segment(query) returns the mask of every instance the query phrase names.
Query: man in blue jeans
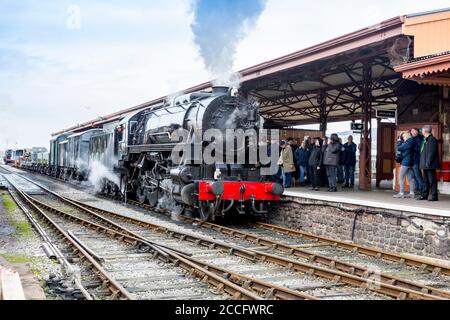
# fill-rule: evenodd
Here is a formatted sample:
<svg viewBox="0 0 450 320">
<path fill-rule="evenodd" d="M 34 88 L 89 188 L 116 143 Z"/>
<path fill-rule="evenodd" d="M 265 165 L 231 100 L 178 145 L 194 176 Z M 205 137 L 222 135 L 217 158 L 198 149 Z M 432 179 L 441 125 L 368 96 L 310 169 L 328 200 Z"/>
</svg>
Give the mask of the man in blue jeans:
<svg viewBox="0 0 450 320">
<path fill-rule="evenodd" d="M 353 140 L 353 136 L 350 135 L 348 138 L 348 142 L 343 146 L 344 151 L 343 152 L 343 162 L 345 170 L 345 183 L 343 188 L 354 188 L 355 177 L 354 173 L 356 164 L 356 157 L 357 147 Z"/>
<path fill-rule="evenodd" d="M 415 128 L 411 130 L 411 134 L 413 138 L 414 148 L 413 163 L 413 167 L 414 177 L 416 189 L 416 195 L 421 195 L 424 190 L 424 181 L 421 170 L 420 169 L 420 150 L 424 139 L 423 135 L 421 135 L 419 130 Z"/>
</svg>

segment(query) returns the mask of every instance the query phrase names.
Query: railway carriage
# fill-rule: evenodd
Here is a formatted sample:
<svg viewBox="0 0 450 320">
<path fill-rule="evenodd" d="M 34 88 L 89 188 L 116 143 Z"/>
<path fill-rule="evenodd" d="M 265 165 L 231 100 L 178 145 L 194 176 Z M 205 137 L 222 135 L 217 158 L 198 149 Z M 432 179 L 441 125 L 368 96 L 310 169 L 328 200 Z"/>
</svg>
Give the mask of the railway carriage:
<svg viewBox="0 0 450 320">
<path fill-rule="evenodd" d="M 66 171 L 66 175 L 74 179 L 81 181 L 85 180 L 88 176 L 89 172 L 89 160 L 90 140 L 93 135 L 103 132 L 104 131 L 96 129 L 70 135 L 67 139 L 68 143 L 67 148 L 67 161 L 65 171 Z"/>
<path fill-rule="evenodd" d="M 9 164 L 13 162 L 13 154 L 14 150 L 10 149 L 6 150 L 4 155 L 3 160 L 5 164 Z"/>
<path fill-rule="evenodd" d="M 66 150 L 67 138 L 72 134 L 68 133 L 67 134 L 63 134 L 56 137 L 50 141 L 50 147 L 49 166 L 47 170 L 47 174 L 54 177 L 58 177 L 63 176 L 64 172 L 64 166 L 66 157 Z"/>
</svg>

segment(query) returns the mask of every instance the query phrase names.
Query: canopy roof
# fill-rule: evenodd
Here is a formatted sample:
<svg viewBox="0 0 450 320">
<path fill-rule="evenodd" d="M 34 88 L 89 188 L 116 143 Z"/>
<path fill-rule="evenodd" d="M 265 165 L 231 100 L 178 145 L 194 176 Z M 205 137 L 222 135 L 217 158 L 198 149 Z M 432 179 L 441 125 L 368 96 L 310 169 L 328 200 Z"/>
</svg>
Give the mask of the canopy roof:
<svg viewBox="0 0 450 320">
<path fill-rule="evenodd" d="M 395 71 L 402 73 L 404 78 L 409 80 L 413 80 L 419 83 L 433 85 L 450 86 L 450 52 L 444 52 L 444 53 L 436 55 L 424 57 L 396 67 Z"/>
</svg>

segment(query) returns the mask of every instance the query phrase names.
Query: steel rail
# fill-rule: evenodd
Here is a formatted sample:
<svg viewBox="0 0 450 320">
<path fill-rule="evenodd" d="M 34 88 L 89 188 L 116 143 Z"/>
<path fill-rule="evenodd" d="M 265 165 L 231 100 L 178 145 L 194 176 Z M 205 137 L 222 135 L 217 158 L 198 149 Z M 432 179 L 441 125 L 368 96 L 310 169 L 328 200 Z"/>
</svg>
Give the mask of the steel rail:
<svg viewBox="0 0 450 320">
<path fill-rule="evenodd" d="M 229 278 L 234 283 L 236 283 L 240 286 L 244 285 L 247 288 L 266 296 L 269 291 L 271 296 L 281 299 L 300 300 L 319 300 L 315 297 L 307 294 L 294 291 L 282 286 L 278 286 L 274 284 L 271 284 L 261 280 L 253 278 L 215 266 L 211 264 L 205 263 L 193 258 L 189 257 L 189 255 L 175 251 L 169 247 L 166 246 L 167 251 L 171 251 L 175 254 L 178 255 L 191 262 L 202 267 L 206 270 L 211 270 L 222 278 L 224 274 L 229 274 Z M 68 197 L 60 196 L 62 200 L 68 201 L 66 203 L 70 204 L 90 215 L 103 220 L 107 223 L 112 223 L 120 228 L 123 228 L 123 232 L 129 235 L 135 239 L 143 239 L 144 244 L 147 240 L 136 233 L 129 230 L 95 213 L 95 207 L 91 207 L 75 200 L 68 199 Z M 202 238 L 196 238 L 192 242 L 202 245 L 199 241 L 208 241 Z M 55 210 L 55 209 L 45 204 L 41 203 L 44 206 L 50 210 Z M 232 247 L 233 250 L 239 250 L 239 248 Z M 247 258 L 253 256 L 247 253 Z M 230 247 L 225 248 L 230 250 Z M 157 246 L 161 246 L 158 243 Z"/>
<path fill-rule="evenodd" d="M 170 249 L 166 251 L 143 240 L 117 231 L 78 217 L 52 207 L 42 202 L 27 195 L 23 192 L 16 188 L 21 195 L 29 202 L 31 206 L 37 210 L 61 232 L 70 243 L 77 247 L 78 252 L 83 252 L 89 259 L 92 264 L 101 268 L 102 272 L 107 275 L 105 270 L 73 239 L 38 207 L 42 207 L 50 211 L 63 216 L 65 218 L 76 222 L 84 226 L 87 226 L 99 232 L 100 230 L 107 235 L 114 238 L 117 236 L 119 240 L 132 244 L 136 244 L 140 243 L 153 249 L 156 255 L 165 262 L 172 262 L 174 265 L 179 266 L 189 273 L 199 278 L 203 281 L 215 287 L 219 290 L 230 294 L 234 299 L 251 300 L 261 300 L 261 297 L 246 289 L 237 285 L 221 276 L 214 273 L 191 261 L 186 257 L 179 255 Z M 64 198 L 31 180 L 18 174 L 19 176 L 49 192 L 59 198 L 64 199 Z M 112 279 L 107 283 L 113 283 L 124 290 L 122 287 Z M 110 220 L 108 223 L 112 223 Z"/>
<path fill-rule="evenodd" d="M 33 210 L 42 217 L 43 217 L 45 222 L 53 229 L 57 231 L 63 239 L 69 246 L 74 248 L 74 251 L 84 262 L 89 264 L 95 270 L 94 272 L 100 279 L 102 283 L 111 293 L 111 298 L 116 299 L 133 300 L 133 299 L 129 292 L 121 285 L 113 279 L 105 269 L 87 252 L 75 241 L 54 221 L 47 214 L 31 201 L 32 200 L 13 183 L 9 179 L 5 177 L 18 193 L 23 200 L 30 205 Z"/>
<path fill-rule="evenodd" d="M 247 276 L 234 272 L 225 269 L 209 263 L 196 260 L 195 263 L 202 266 L 206 269 L 226 278 L 235 283 L 246 288 L 251 289 L 259 294 L 264 296 L 265 299 L 269 299 L 276 298 L 282 300 L 321 300 L 314 296 L 294 290 L 262 280 Z"/>
<path fill-rule="evenodd" d="M 181 238 L 180 239 L 202 244 L 206 242 L 208 246 L 218 247 L 223 250 L 227 250 L 236 255 L 247 259 L 264 261 L 268 260 L 273 263 L 303 272 L 311 273 L 313 269 L 317 276 L 318 275 L 329 279 L 338 278 L 343 282 L 351 285 L 364 286 L 370 290 L 389 295 L 398 298 L 407 298 L 409 297 L 423 299 L 439 299 L 444 297 L 428 293 L 430 288 L 435 291 L 437 289 L 413 283 L 413 287 L 421 287 L 420 291 L 399 286 L 397 282 L 393 279 L 389 282 L 378 281 L 371 277 L 375 274 L 365 270 L 361 275 L 355 275 L 355 271 L 360 271 L 356 265 L 354 270 L 352 266 L 346 273 L 339 270 L 331 270 L 318 267 L 308 264 L 274 255 L 259 252 L 255 250 L 237 247 L 179 232 L 170 230 L 164 227 L 156 225 L 137 219 L 114 213 L 84 204 L 64 197 L 66 200 L 74 202 L 91 210 L 114 216 L 142 226 L 142 222 L 150 229 L 168 232 L 173 236 Z M 22 177 L 42 188 L 47 190 L 58 197 L 62 197 L 26 177 Z M 331 263 L 330 267 L 335 268 L 335 264 Z M 372 285 L 373 282 L 376 282 L 376 286 Z M 334 275 L 331 278 L 329 272 Z M 355 278 L 359 278 L 359 283 Z M 377 272 L 376 277 L 380 276 Z"/>
<path fill-rule="evenodd" d="M 253 224 L 257 227 L 287 235 L 293 237 L 297 237 L 310 240 L 313 240 L 324 243 L 350 251 L 392 262 L 398 262 L 412 267 L 421 268 L 422 270 L 431 272 L 435 275 L 442 274 L 450 276 L 450 267 L 445 265 L 417 258 L 409 257 L 403 255 L 361 245 L 338 240 L 322 236 L 318 236 L 304 231 L 296 230 L 259 222 Z"/>
<path fill-rule="evenodd" d="M 254 225 L 254 226 L 281 233 L 286 235 L 299 237 L 310 240 L 313 240 L 327 244 L 357 253 L 381 259 L 390 262 L 397 262 L 429 272 L 436 276 L 440 274 L 450 276 L 450 267 L 442 264 L 423 259 L 410 257 L 399 254 L 361 245 L 356 244 L 316 235 L 302 231 L 290 229 L 278 226 L 257 222 Z M 133 200 L 128 200 L 127 203 L 128 203 L 141 208 L 155 210 L 156 209 L 146 204 L 142 204 Z M 445 297 L 450 297 L 450 292 L 442 291 Z M 193 218 L 181 217 L 188 220 Z M 197 220 L 200 222 L 205 222 L 201 220 Z"/>
<path fill-rule="evenodd" d="M 323 255 L 315 253 L 290 245 L 277 241 L 269 239 L 243 231 L 219 225 L 193 218 L 183 217 L 184 220 L 194 223 L 198 226 L 208 229 L 236 238 L 245 240 L 256 244 L 260 246 L 269 248 L 280 251 L 287 254 L 297 256 L 301 258 L 327 266 L 349 274 L 360 276 L 365 278 L 376 275 L 382 282 L 395 285 L 404 288 L 442 297 L 450 300 L 450 292 L 424 285 L 398 277 L 376 272 L 367 268 L 345 262 Z"/>
<path fill-rule="evenodd" d="M 43 239 L 43 248 L 46 253 L 50 259 L 54 257 L 62 267 L 66 275 L 74 274 L 74 269 L 72 265 L 64 256 L 60 250 L 56 246 L 45 231 L 18 198 L 13 193 L 11 189 L 7 189 L 9 193 L 13 199 L 26 216 L 32 225 L 38 233 Z M 80 291 L 87 300 L 93 300 L 93 297 L 91 295 L 83 285 L 78 277 L 74 277 L 73 281 L 75 285 Z"/>
<path fill-rule="evenodd" d="M 58 194 L 55 192 L 32 180 L 19 174 L 15 174 L 17 175 L 47 192 L 59 199 L 65 202 L 71 206 L 84 211 L 95 218 L 100 220 L 107 225 L 110 229 L 118 230 L 124 233 L 130 235 L 134 233 L 125 228 L 105 218 L 98 215 L 94 212 L 87 210 L 78 204 L 74 202 L 70 199 Z M 184 254 L 184 253 L 163 245 L 155 243 L 144 238 L 138 235 L 134 234 L 135 237 L 143 241 L 143 242 L 154 250 L 167 257 L 167 255 L 161 248 L 169 249 L 175 252 Z M 36 200 L 39 205 L 45 207 L 49 210 L 59 210 L 49 206 L 44 203 L 39 201 L 31 196 L 32 200 Z"/>
<path fill-rule="evenodd" d="M 62 216 L 64 218 L 90 228 L 98 232 L 101 232 L 113 238 L 132 245 L 142 245 L 150 247 L 155 252 L 156 256 L 165 262 L 174 262 L 178 267 L 178 265 L 191 274 L 197 277 L 232 296 L 236 299 L 251 300 L 260 300 L 261 297 L 233 283 L 228 280 L 213 273 L 198 265 L 184 257 L 169 249 L 165 250 L 154 245 L 150 245 L 147 241 L 133 235 L 125 233 L 109 228 L 97 223 L 78 217 L 48 205 L 32 197 L 28 196 L 33 203 L 33 204 L 46 210 Z"/>
<path fill-rule="evenodd" d="M 289 269 L 324 278 L 329 280 L 338 281 L 349 285 L 363 288 L 399 299 L 406 299 L 445 300 L 443 297 L 430 294 L 419 291 L 397 286 L 395 283 L 388 283 L 377 281 L 376 276 L 372 277 L 370 273 L 366 273 L 361 276 L 342 272 L 338 270 L 319 267 L 319 266 L 282 257 L 267 253 L 260 252 L 256 250 L 239 247 L 228 244 L 179 231 L 172 230 L 163 226 L 139 219 L 127 216 L 88 205 L 79 202 L 79 204 L 93 211 L 128 222 L 156 231 L 169 234 L 169 236 L 208 247 L 211 249 L 219 249 L 248 260 L 266 262 L 270 262 Z"/>
<path fill-rule="evenodd" d="M 133 245 L 139 245 L 137 244 L 148 246 L 157 253 L 158 257 L 165 262 L 172 262 L 181 267 L 193 275 L 212 285 L 218 289 L 230 294 L 234 299 L 253 300 L 259 300 L 262 298 L 251 292 L 216 274 L 211 272 L 189 260 L 187 257 L 179 255 L 178 253 L 169 249 L 167 251 L 149 244 L 147 241 L 135 236 L 117 231 L 91 221 L 80 218 L 68 213 L 50 206 L 40 201 L 30 197 L 30 199 L 35 205 L 62 216 L 67 219 L 88 227 L 99 232 L 100 230 L 104 233 L 112 237 Z"/>
</svg>

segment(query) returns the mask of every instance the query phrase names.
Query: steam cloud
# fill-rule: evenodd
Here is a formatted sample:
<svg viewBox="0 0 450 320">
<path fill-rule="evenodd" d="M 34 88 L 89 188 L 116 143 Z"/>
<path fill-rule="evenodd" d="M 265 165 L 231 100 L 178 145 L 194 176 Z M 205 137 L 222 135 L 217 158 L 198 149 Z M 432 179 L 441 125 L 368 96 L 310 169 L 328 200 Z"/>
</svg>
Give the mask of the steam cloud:
<svg viewBox="0 0 450 320">
<path fill-rule="evenodd" d="M 247 31 L 253 28 L 258 18 L 264 10 L 266 4 L 266 0 L 196 0 L 194 3 L 194 21 L 191 27 L 194 34 L 194 39 L 199 48 L 200 54 L 208 71 L 217 79 L 215 85 L 224 85 L 238 87 L 239 81 L 239 75 L 232 73 L 235 56 L 238 43 L 246 36 Z"/>
<path fill-rule="evenodd" d="M 120 185 L 120 180 L 118 176 L 114 174 L 104 165 L 98 161 L 91 161 L 89 168 L 90 169 L 89 174 L 88 181 L 93 185 L 96 192 L 100 192 L 102 189 L 103 183 L 106 179 L 117 185 Z"/>
</svg>

